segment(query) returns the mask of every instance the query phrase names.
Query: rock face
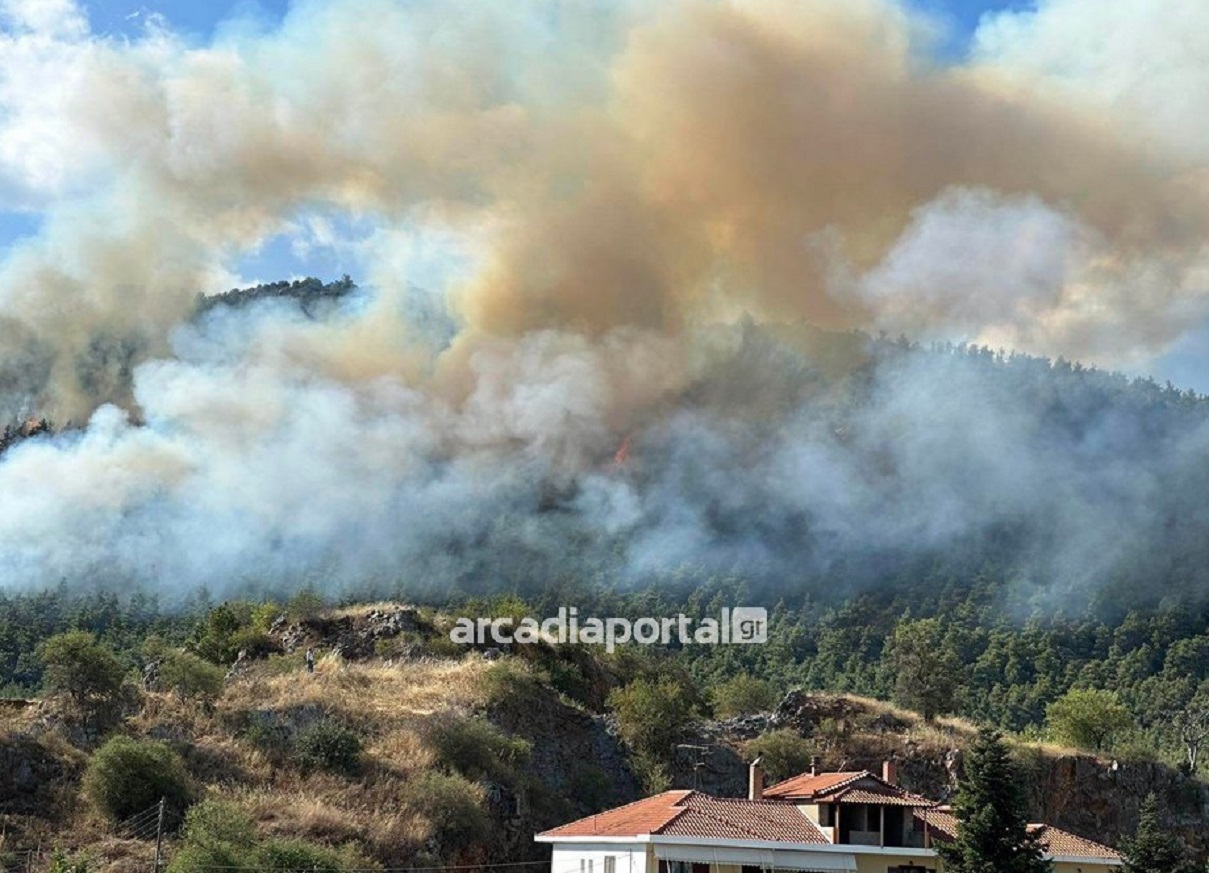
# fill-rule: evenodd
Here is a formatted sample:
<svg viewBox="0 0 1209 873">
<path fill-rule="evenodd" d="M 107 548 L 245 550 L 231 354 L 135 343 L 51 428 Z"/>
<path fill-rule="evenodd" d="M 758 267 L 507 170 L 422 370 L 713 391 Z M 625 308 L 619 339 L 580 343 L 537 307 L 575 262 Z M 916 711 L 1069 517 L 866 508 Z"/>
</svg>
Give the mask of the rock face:
<svg viewBox="0 0 1209 873">
<path fill-rule="evenodd" d="M 75 762 L 65 760 L 54 754 L 31 734 L 17 733 L 0 740 L 0 815 L 38 815 L 55 808 L 56 792 L 77 778 L 79 769 Z"/>
<path fill-rule="evenodd" d="M 1049 758 L 1040 763 L 1029 762 L 1032 806 L 1042 817 L 1074 832 L 1091 836 L 1110 834 L 1132 834 L 1137 824 L 1140 805 L 1148 793 L 1155 792 L 1165 810 L 1165 825 L 1180 836 L 1203 860 L 1209 851 L 1209 786 L 1168 767 L 1148 762 L 1124 763 L 1081 755 Z"/>
<path fill-rule="evenodd" d="M 533 840 L 533 834 L 604 809 L 638 799 L 644 795 L 611 719 L 567 704 L 548 688 L 524 701 L 502 701 L 487 712 L 488 719 L 508 733 L 526 738 L 533 746 L 524 770 L 533 783 L 544 787 L 544 800 L 527 808 L 502 786 L 488 785 L 489 807 L 504 839 L 495 856 L 512 860 L 529 859 L 548 861 L 548 856 Z"/>
<path fill-rule="evenodd" d="M 313 648 L 322 651 L 334 651 L 347 660 L 362 660 L 375 656 L 379 641 L 393 639 L 403 634 L 429 630 L 424 624 L 417 610 L 407 607 L 399 607 L 391 609 L 374 610 L 362 615 L 305 619 L 296 623 L 290 623 L 284 613 L 275 620 L 270 629 L 270 637 L 275 639 L 286 653 Z"/>
</svg>

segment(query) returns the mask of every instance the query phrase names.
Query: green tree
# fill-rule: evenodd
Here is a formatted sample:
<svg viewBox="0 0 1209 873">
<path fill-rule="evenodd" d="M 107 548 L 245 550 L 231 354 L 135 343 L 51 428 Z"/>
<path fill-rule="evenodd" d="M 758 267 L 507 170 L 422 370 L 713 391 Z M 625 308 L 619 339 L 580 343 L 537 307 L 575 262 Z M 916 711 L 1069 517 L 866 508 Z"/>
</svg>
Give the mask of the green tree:
<svg viewBox="0 0 1209 873">
<path fill-rule="evenodd" d="M 1133 720 L 1115 692 L 1098 689 L 1072 689 L 1046 708 L 1046 722 L 1050 735 L 1057 741 L 1085 749 L 1100 751 L 1105 749 L 1116 735 L 1133 726 Z"/>
<path fill-rule="evenodd" d="M 1142 804 L 1139 823 L 1133 838 L 1122 838 L 1120 847 L 1126 873 L 1196 873 L 1197 869 L 1184 846 L 1176 836 L 1162 825 L 1158 797 L 1151 791 Z"/>
<path fill-rule="evenodd" d="M 932 721 L 938 715 L 952 711 L 956 701 L 956 691 L 961 685 L 961 665 L 956 655 L 945 641 L 943 627 L 937 618 L 916 620 L 904 619 L 897 624 L 887 643 L 885 656 L 895 677 L 894 691 L 897 702 L 920 712 L 926 721 Z"/>
<path fill-rule="evenodd" d="M 211 702 L 221 694 L 225 675 L 223 670 L 198 656 L 188 652 L 172 651 L 164 654 L 159 667 L 159 678 L 161 685 L 183 699 L 192 698 Z"/>
<path fill-rule="evenodd" d="M 749 759 L 762 758 L 765 772 L 770 783 L 780 781 L 805 772 L 810 766 L 815 750 L 813 743 L 790 729 L 781 729 L 762 734 L 746 743 L 744 747 L 745 757 Z"/>
<path fill-rule="evenodd" d="M 636 751 L 655 755 L 660 758 L 669 758 L 673 748 L 697 716 L 688 691 L 682 684 L 670 678 L 654 680 L 639 678 L 620 689 L 616 689 L 609 694 L 608 703 L 615 712 L 621 737 Z"/>
<path fill-rule="evenodd" d="M 326 606 L 324 599 L 314 588 L 306 587 L 295 594 L 288 602 L 287 611 L 289 620 L 295 622 L 311 621 L 321 615 Z"/>
<path fill-rule="evenodd" d="M 738 675 L 715 687 L 712 694 L 715 714 L 720 718 L 729 718 L 749 713 L 766 712 L 775 707 L 778 701 L 778 697 L 771 683 L 765 680 L 747 675 Z"/>
<path fill-rule="evenodd" d="M 1052 868 L 1043 858 L 1043 850 L 1036 838 L 1028 833 L 1026 806 L 1019 776 L 1009 758 L 1008 749 L 997 731 L 983 727 L 968 753 L 953 805 L 958 824 L 956 838 L 951 844 L 942 844 L 937 847 L 947 873 L 1044 873 Z"/>
<path fill-rule="evenodd" d="M 95 717 L 115 699 L 121 690 L 124 671 L 114 652 L 108 647 L 98 642 L 94 634 L 82 631 L 70 631 L 50 637 L 41 647 L 40 655 L 44 668 L 43 681 L 52 692 L 66 694 L 87 717 Z"/>
<path fill-rule="evenodd" d="M 192 798 L 189 780 L 181 757 L 164 743 L 119 735 L 111 738 L 93 754 L 83 778 L 83 791 L 99 810 L 116 822 L 151 808 L 164 797 L 169 812 L 176 818 L 183 813 Z"/>
</svg>

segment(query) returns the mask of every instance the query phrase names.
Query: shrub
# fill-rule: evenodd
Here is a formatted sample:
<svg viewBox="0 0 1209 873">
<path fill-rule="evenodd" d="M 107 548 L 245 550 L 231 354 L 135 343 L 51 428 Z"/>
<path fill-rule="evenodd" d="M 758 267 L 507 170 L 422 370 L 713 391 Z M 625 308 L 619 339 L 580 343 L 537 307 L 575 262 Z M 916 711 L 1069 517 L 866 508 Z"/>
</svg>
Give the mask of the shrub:
<svg viewBox="0 0 1209 873">
<path fill-rule="evenodd" d="M 87 873 L 89 866 L 89 860 L 87 856 L 79 853 L 71 855 L 59 850 L 52 855 L 49 873 Z"/>
<path fill-rule="evenodd" d="M 308 587 L 297 592 L 290 600 L 287 607 L 287 612 L 290 622 L 301 622 L 311 620 L 318 617 L 326 607 L 324 600 L 314 589 Z"/>
<path fill-rule="evenodd" d="M 174 854 L 164 873 L 214 873 L 219 870 L 225 873 L 239 873 L 247 867 L 240 863 L 243 853 L 228 845 L 206 846 L 187 844 Z"/>
<path fill-rule="evenodd" d="M 264 871 L 284 871 L 284 873 L 296 873 L 301 870 L 310 873 L 341 873 L 345 866 L 341 857 L 329 849 L 313 845 L 298 839 L 276 839 L 267 841 L 256 847 L 252 854 L 250 867 L 260 873 Z"/>
<path fill-rule="evenodd" d="M 616 714 L 619 733 L 634 751 L 664 759 L 669 757 L 675 743 L 679 741 L 696 716 L 690 693 L 681 683 L 669 678 L 654 680 L 640 678 L 610 693 L 608 703 Z"/>
<path fill-rule="evenodd" d="M 245 847 L 252 845 L 256 839 L 256 832 L 252 821 L 240 807 L 231 801 L 212 798 L 196 804 L 189 809 L 186 815 L 183 831 L 184 840 L 189 846 L 211 848 L 226 846 Z"/>
<path fill-rule="evenodd" d="M 746 743 L 744 749 L 748 758 L 762 757 L 764 769 L 770 782 L 781 781 L 808 770 L 814 750 L 813 744 L 790 729 L 783 729 L 760 735 Z"/>
<path fill-rule="evenodd" d="M 225 675 L 222 669 L 189 652 L 168 652 L 163 655 L 159 669 L 159 676 L 161 684 L 182 699 L 193 698 L 211 702 L 221 694 Z"/>
<path fill-rule="evenodd" d="M 40 654 L 44 667 L 44 682 L 51 691 L 67 695 L 85 714 L 94 714 L 117 696 L 122 686 L 124 671 L 116 656 L 110 648 L 99 643 L 93 634 L 81 631 L 72 631 L 51 637 L 41 646 Z"/>
<path fill-rule="evenodd" d="M 150 808 L 164 798 L 171 813 L 178 818 L 188 805 L 191 795 L 188 777 L 180 756 L 162 742 L 136 739 L 119 735 L 111 738 L 95 752 L 90 761 L 83 780 L 83 792 L 101 811 L 117 822 Z"/>
<path fill-rule="evenodd" d="M 614 798 L 613 781 L 601 765 L 589 762 L 580 762 L 572 771 L 569 778 L 568 794 L 577 801 L 590 810 L 600 810 L 610 805 Z"/>
<path fill-rule="evenodd" d="M 460 775 L 431 770 L 419 773 L 405 784 L 402 797 L 404 805 L 425 817 L 432 825 L 434 838 L 444 846 L 460 846 L 484 842 L 490 838 L 492 833 L 491 821 L 483 807 L 483 790 Z"/>
<path fill-rule="evenodd" d="M 631 768 L 646 793 L 653 794 L 664 791 L 671 787 L 671 777 L 665 756 L 659 756 L 645 751 L 641 751 L 634 754 L 630 760 Z"/>
<path fill-rule="evenodd" d="M 509 657 L 492 664 L 483 674 L 481 679 L 488 705 L 516 714 L 524 715 L 532 711 L 534 706 L 541 701 L 546 692 L 542 682 L 530 667 L 515 658 Z"/>
<path fill-rule="evenodd" d="M 765 680 L 745 675 L 739 675 L 713 688 L 714 711 L 719 718 L 728 718 L 749 713 L 765 712 L 774 708 L 778 702 L 778 697 L 772 685 Z"/>
<path fill-rule="evenodd" d="M 526 739 L 509 736 L 485 719 L 446 717 L 432 720 L 425 733 L 425 739 L 440 763 L 472 780 L 489 779 L 500 781 L 512 781 L 515 766 L 523 763 L 528 759 L 532 746 Z"/>
<path fill-rule="evenodd" d="M 290 749 L 290 744 L 288 732 L 283 726 L 261 718 L 256 718 L 245 728 L 241 732 L 242 737 L 273 761 L 279 761 L 284 758 Z"/>
<path fill-rule="evenodd" d="M 362 744 L 360 737 L 353 730 L 326 719 L 311 725 L 300 732 L 294 740 L 294 752 L 303 770 L 321 770 L 349 775 L 356 773 L 359 769 Z"/>
</svg>

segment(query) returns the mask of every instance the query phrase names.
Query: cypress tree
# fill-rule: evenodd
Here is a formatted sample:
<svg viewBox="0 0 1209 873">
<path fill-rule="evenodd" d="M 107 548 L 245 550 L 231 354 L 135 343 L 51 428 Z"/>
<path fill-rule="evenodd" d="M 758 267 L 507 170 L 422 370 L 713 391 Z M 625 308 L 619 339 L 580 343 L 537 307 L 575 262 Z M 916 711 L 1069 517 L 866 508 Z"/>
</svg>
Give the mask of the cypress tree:
<svg viewBox="0 0 1209 873">
<path fill-rule="evenodd" d="M 1125 861 L 1124 868 L 1127 873 L 1195 873 L 1196 868 L 1189 858 L 1186 849 L 1175 835 L 1164 829 L 1160 821 L 1159 804 L 1156 796 L 1152 791 L 1146 798 L 1141 808 L 1139 824 L 1133 839 L 1124 838 L 1121 843 L 1121 852 Z"/>
<path fill-rule="evenodd" d="M 1043 848 L 1036 838 L 1028 833 L 1026 803 L 1018 775 L 1009 758 L 1008 750 L 999 732 L 983 727 L 969 752 L 953 806 L 957 822 L 957 835 L 953 843 L 937 847 L 947 873 L 1045 873 L 1051 869 L 1050 863 L 1043 858 Z"/>
</svg>

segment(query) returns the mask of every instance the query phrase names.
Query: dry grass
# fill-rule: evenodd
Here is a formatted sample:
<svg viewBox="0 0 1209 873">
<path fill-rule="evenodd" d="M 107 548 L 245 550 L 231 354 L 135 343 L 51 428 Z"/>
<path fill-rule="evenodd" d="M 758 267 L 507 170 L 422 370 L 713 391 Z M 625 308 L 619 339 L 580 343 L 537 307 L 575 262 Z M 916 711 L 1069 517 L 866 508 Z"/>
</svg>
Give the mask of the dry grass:
<svg viewBox="0 0 1209 873">
<path fill-rule="evenodd" d="M 484 700 L 481 678 L 489 664 L 473 659 L 442 662 L 410 662 L 394 665 L 375 663 L 347 663 L 333 653 L 318 659 L 314 675 L 295 673 L 265 675 L 255 672 L 229 686 L 219 704 L 221 710 L 247 711 L 267 708 L 281 710 L 315 706 L 355 723 L 377 725 L 432 714 L 442 709 L 474 707 Z"/>
<path fill-rule="evenodd" d="M 365 746 L 365 754 L 386 771 L 398 774 L 412 774 L 432 767 L 435 763 L 434 755 L 421 737 L 418 724 L 401 725 L 393 729 L 383 731 Z"/>
<path fill-rule="evenodd" d="M 378 601 L 372 603 L 351 605 L 332 609 L 325 612 L 325 616 L 333 618 L 362 618 L 373 612 L 393 612 L 400 609 L 415 608 L 410 605 L 395 601 Z"/>
<path fill-rule="evenodd" d="M 228 795 L 245 809 L 264 836 L 295 837 L 336 846 L 357 842 L 365 846 L 377 857 L 386 859 L 412 851 L 430 836 L 431 826 L 421 813 L 401 806 L 398 800 L 399 785 L 393 782 L 371 784 L 341 780 L 331 777 L 312 777 L 289 789 L 276 784 L 272 789 L 238 791 Z"/>
</svg>

